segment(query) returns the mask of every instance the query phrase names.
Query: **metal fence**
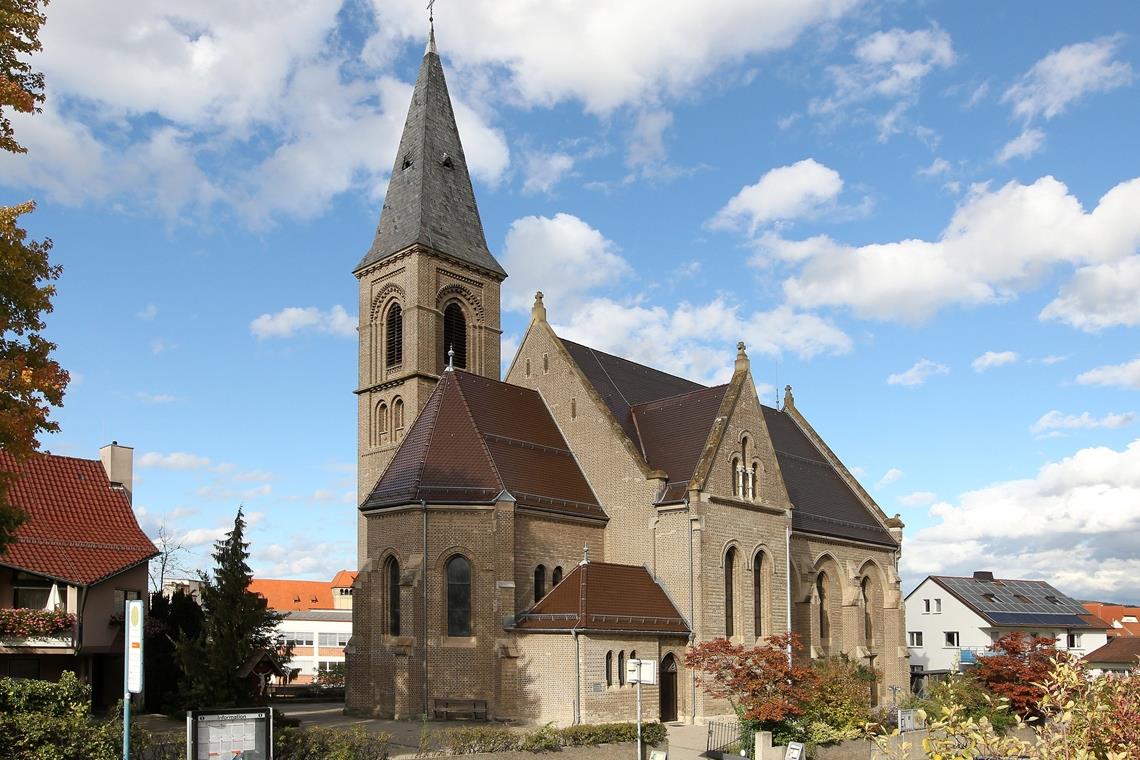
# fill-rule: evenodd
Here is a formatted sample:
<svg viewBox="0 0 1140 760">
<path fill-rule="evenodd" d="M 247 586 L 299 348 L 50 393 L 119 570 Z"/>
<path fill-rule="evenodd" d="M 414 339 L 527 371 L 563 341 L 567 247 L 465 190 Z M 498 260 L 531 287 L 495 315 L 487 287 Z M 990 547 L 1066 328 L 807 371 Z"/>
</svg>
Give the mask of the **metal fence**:
<svg viewBox="0 0 1140 760">
<path fill-rule="evenodd" d="M 742 725 L 738 722 L 714 722 L 708 722 L 708 729 L 706 745 L 706 752 L 710 754 L 714 753 L 723 757 L 728 756 L 751 756 L 754 742 L 754 731 L 750 727 Z"/>
</svg>

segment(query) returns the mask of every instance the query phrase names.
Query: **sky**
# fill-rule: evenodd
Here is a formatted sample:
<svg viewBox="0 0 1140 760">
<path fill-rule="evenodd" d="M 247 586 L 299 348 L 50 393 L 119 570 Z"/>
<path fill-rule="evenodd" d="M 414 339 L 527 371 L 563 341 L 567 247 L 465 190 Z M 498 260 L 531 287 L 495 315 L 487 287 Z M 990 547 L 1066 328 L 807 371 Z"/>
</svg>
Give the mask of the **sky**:
<svg viewBox="0 0 1140 760">
<path fill-rule="evenodd" d="M 489 246 L 505 269 L 503 358 L 509 365 L 539 288 L 559 334 L 709 384 L 729 378 L 738 340 L 746 341 L 757 385 L 770 405 L 792 384 L 798 406 L 889 515 L 900 513 L 907 527 L 901 566 L 905 593 L 927 575 L 992 570 L 1001 577 L 1043 578 L 1076 597 L 1140 603 L 1140 155 L 1140 7 L 1131 2 L 1066 3 L 685 0 L 438 0 L 436 32 Z M 27 156 L 0 155 L 0 204 L 36 199 L 39 209 L 23 221 L 32 236 L 54 241 L 53 260 L 64 267 L 47 333 L 72 381 L 46 450 L 90 459 L 111 439 L 135 448 L 135 512 L 151 536 L 161 529 L 186 546 L 185 570 L 210 566 L 209 550 L 244 506 L 256 575 L 323 579 L 355 564 L 356 264 L 371 243 L 428 28 L 423 0 L 330 0 L 101 4 L 53 0 L 36 62 L 47 78 L 44 112 L 12 120 Z"/>
</svg>

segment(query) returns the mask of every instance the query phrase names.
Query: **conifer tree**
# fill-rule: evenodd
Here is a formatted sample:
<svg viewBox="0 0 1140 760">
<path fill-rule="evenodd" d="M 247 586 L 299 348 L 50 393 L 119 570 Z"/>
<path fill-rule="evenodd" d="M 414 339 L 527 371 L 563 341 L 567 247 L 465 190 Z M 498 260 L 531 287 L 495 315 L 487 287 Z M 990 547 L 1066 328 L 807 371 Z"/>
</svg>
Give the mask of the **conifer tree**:
<svg viewBox="0 0 1140 760">
<path fill-rule="evenodd" d="M 247 562 L 249 556 L 248 543 L 244 540 L 245 520 L 239 507 L 232 529 L 224 539 L 216 542 L 213 557 L 216 564 L 212 579 L 203 574 L 200 598 L 205 617 L 203 628 L 198 636 L 178 642 L 176 649 L 185 677 L 187 706 L 197 708 L 247 706 L 253 704 L 254 696 L 251 681 L 239 678 L 238 669 L 258 650 L 276 651 L 274 628 L 283 616 L 268 609 L 266 600 L 249 590 L 252 574 Z"/>
</svg>

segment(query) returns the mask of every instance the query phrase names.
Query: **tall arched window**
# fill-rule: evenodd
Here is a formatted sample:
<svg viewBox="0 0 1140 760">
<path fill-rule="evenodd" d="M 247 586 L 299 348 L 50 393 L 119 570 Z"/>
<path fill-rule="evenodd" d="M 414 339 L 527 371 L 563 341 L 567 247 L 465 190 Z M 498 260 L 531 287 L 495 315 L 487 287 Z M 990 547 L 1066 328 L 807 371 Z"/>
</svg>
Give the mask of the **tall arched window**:
<svg viewBox="0 0 1140 760">
<path fill-rule="evenodd" d="M 376 405 L 376 444 L 381 445 L 388 443 L 389 427 L 389 412 L 388 405 L 382 401 Z"/>
<path fill-rule="evenodd" d="M 452 302 L 444 309 L 443 352 L 443 366 L 448 366 L 449 351 L 454 351 L 453 362 L 455 368 L 467 369 L 467 329 L 466 318 L 462 309 L 458 303 Z"/>
<path fill-rule="evenodd" d="M 546 592 L 546 569 L 544 565 L 539 564 L 534 571 L 534 602 L 536 603 L 544 597 Z"/>
<path fill-rule="evenodd" d="M 399 441 L 402 437 L 404 430 L 404 402 L 398 398 L 393 402 L 392 417 L 392 429 L 393 433 L 392 438 L 393 442 Z"/>
<path fill-rule="evenodd" d="M 563 570 L 561 566 L 556 566 L 552 572 L 552 588 L 562 581 L 563 574 Z"/>
<path fill-rule="evenodd" d="M 874 639 L 874 635 L 872 615 L 872 604 L 871 581 L 870 577 L 864 576 L 860 585 L 861 598 L 863 606 L 864 616 L 864 631 L 867 644 L 871 645 Z"/>
<path fill-rule="evenodd" d="M 606 653 L 605 661 L 606 679 L 606 686 L 613 686 L 613 652 L 611 650 Z"/>
<path fill-rule="evenodd" d="M 472 635 L 471 616 L 471 564 L 463 555 L 456 555 L 447 561 L 446 570 L 447 594 L 447 616 L 448 636 L 467 637 Z"/>
<path fill-rule="evenodd" d="M 754 617 L 754 628 L 755 636 L 759 638 L 765 635 L 764 619 L 765 603 L 764 599 L 765 591 L 764 574 L 766 570 L 763 551 L 758 551 L 754 557 L 753 566 Z"/>
<path fill-rule="evenodd" d="M 749 499 L 756 499 L 758 493 L 757 489 L 758 481 L 758 464 L 753 462 L 749 476 L 749 493 L 748 495 Z"/>
<path fill-rule="evenodd" d="M 618 673 L 617 673 L 619 685 L 624 687 L 626 678 L 625 669 L 625 656 L 623 651 L 619 651 L 618 658 Z"/>
<path fill-rule="evenodd" d="M 740 460 L 733 456 L 731 463 L 732 495 L 736 497 L 741 495 L 741 489 Z"/>
<path fill-rule="evenodd" d="M 822 572 L 817 577 L 817 593 L 819 600 L 819 628 L 820 642 L 826 645 L 830 640 L 830 631 L 828 607 L 829 600 L 827 590 L 828 580 L 826 574 Z"/>
<path fill-rule="evenodd" d="M 402 310 L 399 303 L 393 303 L 389 309 L 386 320 L 386 366 L 390 367 L 402 363 Z"/>
<path fill-rule="evenodd" d="M 736 551 L 735 547 L 730 547 L 725 555 L 724 566 L 725 625 L 725 635 L 728 639 L 734 635 L 734 598 Z"/>
<path fill-rule="evenodd" d="M 387 624 L 386 629 L 389 636 L 400 636 L 400 571 L 397 559 L 393 556 L 388 559 L 386 564 L 387 596 Z"/>
</svg>

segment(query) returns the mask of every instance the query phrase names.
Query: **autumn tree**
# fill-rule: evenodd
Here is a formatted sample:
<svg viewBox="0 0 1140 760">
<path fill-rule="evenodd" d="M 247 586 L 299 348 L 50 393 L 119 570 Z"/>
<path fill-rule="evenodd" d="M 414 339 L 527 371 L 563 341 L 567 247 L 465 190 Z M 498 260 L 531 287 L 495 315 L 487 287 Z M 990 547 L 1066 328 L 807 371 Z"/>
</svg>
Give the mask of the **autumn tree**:
<svg viewBox="0 0 1140 760">
<path fill-rule="evenodd" d="M 1024 718 L 1041 717 L 1040 702 L 1044 692 L 1042 685 L 1053 670 L 1057 661 L 1066 659 L 1069 655 L 1056 649 L 1056 642 L 1051 638 L 1039 636 L 1028 636 L 1021 632 L 1012 632 L 995 641 L 989 648 L 989 654 L 978 658 L 973 677 L 995 696 L 1008 699 L 1010 710 Z"/>
<path fill-rule="evenodd" d="M 204 623 L 199 635 L 176 642 L 176 650 L 185 679 L 185 697 L 192 706 L 232 707 L 252 704 L 254 697 L 250 682 L 239 677 L 238 670 L 251 656 L 261 650 L 276 652 L 275 628 L 283 616 L 268 609 L 266 599 L 249 590 L 252 574 L 248 564 L 249 544 L 244 540 L 245 520 L 239 507 L 232 529 L 224 539 L 216 542 L 213 557 L 216 564 L 212 578 L 203 574 L 199 595 L 204 614 Z"/>
<path fill-rule="evenodd" d="M 43 338 L 44 316 L 52 310 L 53 283 L 60 276 L 60 267 L 51 265 L 48 256 L 52 241 L 31 242 L 19 224 L 20 217 L 36 208 L 30 201 L 11 207 L 0 207 L 0 447 L 18 460 L 29 457 L 38 447 L 37 435 L 58 430 L 58 423 L 48 419 L 51 407 L 61 405 L 69 375 L 50 357 L 55 345 Z M 34 71 L 27 57 L 40 50 L 39 32 L 45 20 L 43 9 L 47 0 L 0 0 L 0 149 L 13 153 L 26 153 L 26 149 L 16 141 L 9 112 L 37 113 L 44 99 L 44 75 Z M 14 473 L 0 471 L 0 554 L 11 543 L 14 531 L 23 520 L 23 513 L 6 499 Z"/>
</svg>

